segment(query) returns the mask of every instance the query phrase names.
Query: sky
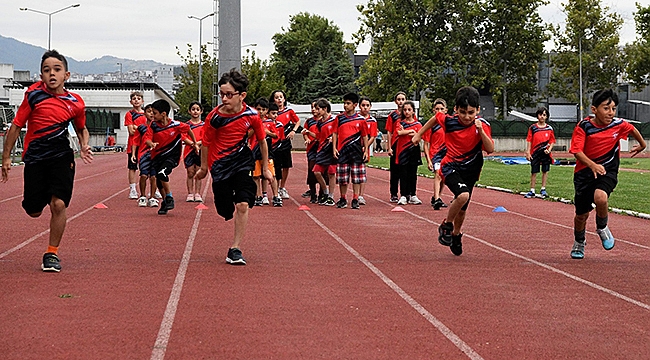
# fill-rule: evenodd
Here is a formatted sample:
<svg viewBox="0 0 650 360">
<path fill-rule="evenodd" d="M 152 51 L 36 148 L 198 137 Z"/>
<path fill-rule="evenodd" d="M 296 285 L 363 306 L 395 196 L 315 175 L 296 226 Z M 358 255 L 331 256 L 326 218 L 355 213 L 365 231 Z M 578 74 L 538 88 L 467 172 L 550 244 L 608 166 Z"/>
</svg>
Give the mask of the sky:
<svg viewBox="0 0 650 360">
<path fill-rule="evenodd" d="M 81 3 L 79 7 L 67 9 L 52 16 L 52 48 L 78 60 L 90 60 L 107 55 L 136 60 L 153 60 L 168 64 L 182 64 L 175 47 L 180 48 L 182 55 L 187 52 L 186 44 L 191 44 L 196 50 L 199 40 L 199 21 L 187 16 L 202 17 L 212 12 L 214 0 L 162 0 L 154 1 L 114 0 L 109 1 L 97 0 L 12 0 L 1 0 L 0 5 L 0 35 L 14 38 L 23 42 L 47 48 L 48 34 L 48 16 L 29 11 L 19 11 L 24 7 L 50 13 L 72 4 Z M 317 14 L 329 19 L 341 29 L 347 42 L 353 42 L 353 35 L 359 28 L 357 5 L 368 2 L 364 0 L 329 0 L 325 1 L 303 0 L 241 0 L 242 22 L 242 54 L 247 50 L 255 51 L 258 58 L 267 59 L 274 50 L 272 36 L 288 27 L 290 16 L 302 12 Z M 602 4 L 621 15 L 625 21 L 621 34 L 621 43 L 632 42 L 636 36 L 633 15 L 636 1 L 645 6 L 650 5 L 650 0 L 602 0 Z M 545 22 L 562 25 L 565 19 L 561 6 L 562 0 L 550 0 L 549 4 L 539 9 Z M 213 25 L 210 17 L 203 21 L 203 41 L 211 52 L 212 33 Z M 357 49 L 357 54 L 368 54 L 369 44 L 361 44 Z"/>
</svg>

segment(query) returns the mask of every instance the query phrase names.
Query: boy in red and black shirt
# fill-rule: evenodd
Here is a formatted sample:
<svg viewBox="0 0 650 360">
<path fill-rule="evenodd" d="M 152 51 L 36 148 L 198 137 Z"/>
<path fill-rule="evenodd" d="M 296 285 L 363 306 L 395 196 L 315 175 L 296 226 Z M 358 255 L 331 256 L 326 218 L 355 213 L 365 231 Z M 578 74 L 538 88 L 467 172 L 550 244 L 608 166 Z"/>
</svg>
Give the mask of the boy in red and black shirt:
<svg viewBox="0 0 650 360">
<path fill-rule="evenodd" d="M 406 94 L 401 91 L 394 96 L 394 101 L 397 106 L 396 110 L 391 111 L 388 116 L 386 121 L 385 128 L 387 134 L 388 150 L 388 154 L 390 158 L 389 167 L 389 178 L 390 202 L 398 202 L 399 181 L 400 182 L 398 167 L 395 164 L 395 146 L 397 139 L 397 130 L 395 125 L 399 122 L 402 106 L 406 100 Z"/>
<path fill-rule="evenodd" d="M 433 195 L 431 199 L 431 204 L 435 211 L 448 206 L 440 199 L 440 195 L 442 188 L 442 178 L 437 174 L 442 160 L 446 154 L 447 150 L 445 144 L 445 137 L 444 132 L 439 124 L 432 126 L 430 131 L 425 133 L 422 137 L 424 144 L 425 155 L 429 170 L 433 172 Z M 441 98 L 437 98 L 433 104 L 433 108 L 434 114 L 440 113 L 447 114 L 447 108 L 446 101 Z"/>
<path fill-rule="evenodd" d="M 41 270 L 57 272 L 61 270 L 58 249 L 67 221 L 66 209 L 69 205 L 72 194 L 75 171 L 74 153 L 68 139 L 68 127 L 72 124 L 76 130 L 80 145 L 80 155 L 84 163 L 91 163 L 93 159 L 91 148 L 88 144 L 89 134 L 85 125 L 86 119 L 84 102 L 79 95 L 67 91 L 64 87 L 64 83 L 70 76 L 66 59 L 54 49 L 43 54 L 41 61 L 41 80 L 28 88 L 11 126 L 6 134 L 2 157 L 2 183 L 7 182 L 11 168 L 11 151 L 22 129 L 27 125 L 27 132 L 24 139 L 23 160 L 25 164 L 24 173 L 24 192 L 22 206 L 30 217 L 39 217 L 46 205 L 50 206 L 51 216 L 48 248 L 43 257 Z"/>
<path fill-rule="evenodd" d="M 146 122 L 143 109 L 142 111 L 143 99 L 143 94 L 139 91 L 135 91 L 130 94 L 130 103 L 133 107 L 125 116 L 124 124 L 127 128 L 128 133 L 127 150 L 128 162 L 127 162 L 129 186 L 130 186 L 129 199 L 138 199 L 138 194 L 136 188 L 136 182 L 137 178 L 136 174 L 138 154 L 136 149 L 134 156 L 132 156 L 132 150 L 134 143 L 134 136 L 136 135 L 137 127 L 140 123 Z M 136 162 L 132 160 L 136 158 Z M 139 195 L 144 196 L 144 193 Z"/>
<path fill-rule="evenodd" d="M 249 130 L 252 129 L 260 147 L 261 156 L 262 176 L 271 180 L 272 175 L 268 167 L 268 148 L 263 125 L 257 111 L 244 103 L 249 82 L 247 77 L 234 68 L 228 72 L 223 74 L 219 81 L 220 90 L 219 94 L 223 103 L 211 111 L 206 120 L 201 157 L 201 167 L 195 176 L 202 180 L 209 172 L 212 177 L 212 186 L 217 213 L 226 220 L 232 219 L 234 212 L 235 224 L 234 241 L 228 252 L 226 263 L 245 266 L 246 262 L 239 247 L 245 232 L 249 209 L 255 205 L 256 185 L 252 177 L 255 163 L 251 149 L 247 145 Z"/>
<path fill-rule="evenodd" d="M 161 205 L 158 211 L 158 215 L 164 215 L 175 207 L 174 201 L 169 182 L 169 176 L 174 168 L 178 166 L 182 150 L 182 140 L 183 136 L 189 136 L 192 141 L 191 145 L 197 154 L 200 150 L 196 143 L 196 139 L 189 125 L 169 118 L 168 115 L 171 111 L 171 107 L 167 101 L 161 99 L 152 103 L 154 122 L 152 122 L 144 136 L 144 142 L 151 150 L 151 154 L 152 166 L 155 172 L 157 186 L 162 195 Z"/>
<path fill-rule="evenodd" d="M 371 115 L 370 112 L 372 105 L 371 99 L 365 96 L 361 96 L 359 102 L 359 114 L 366 119 L 366 123 L 368 127 L 368 136 L 369 152 L 369 156 L 372 156 L 372 151 L 371 153 L 372 146 L 378 134 L 378 126 L 376 118 Z M 359 205 L 366 205 L 366 201 L 363 196 L 365 192 L 366 182 L 361 183 L 361 186 L 359 196 Z M 379 146 L 377 152 L 380 148 Z"/>
<path fill-rule="evenodd" d="M 319 117 L 319 121 L 317 128 L 316 138 L 318 142 L 318 149 L 315 157 L 313 170 L 323 195 L 318 198 L 318 205 L 334 206 L 336 204 L 333 198 L 333 187 L 335 186 L 336 166 L 336 160 L 334 157 L 332 135 L 336 128 L 336 118 L 331 115 L 331 104 L 325 99 L 322 98 L 316 101 L 315 106 L 316 111 Z"/>
<path fill-rule="evenodd" d="M 525 155 L 526 159 L 530 161 L 531 165 L 531 189 L 524 197 L 531 198 L 535 197 L 535 191 L 536 177 L 539 172 L 541 166 L 542 176 L 542 184 L 540 194 L 544 198 L 548 196 L 546 191 L 546 187 L 548 172 L 553 161 L 551 153 L 552 146 L 556 142 L 553 129 L 547 122 L 549 116 L 548 111 L 545 107 L 539 107 L 536 112 L 538 122 L 530 126 L 528 132 L 526 140 L 527 144 Z"/>
<path fill-rule="evenodd" d="M 441 163 L 441 167 L 438 174 L 442 176 L 444 183 L 456 197 L 448 208 L 447 218 L 439 225 L 439 242 L 445 246 L 449 246 L 453 254 L 457 256 L 462 255 L 461 229 L 466 216 L 466 212 L 474 185 L 478 181 L 483 164 L 483 151 L 491 154 L 494 150 L 494 144 L 491 135 L 490 123 L 479 117 L 480 106 L 479 102 L 480 96 L 476 89 L 468 86 L 460 88 L 456 94 L 454 116 L 437 113 L 434 118 L 430 119 L 413 138 L 413 144 L 419 144 L 421 136 L 438 123 L 441 127 L 445 134 L 445 140 L 447 152 Z"/>
<path fill-rule="evenodd" d="M 310 189 L 301 196 L 305 197 L 310 197 L 310 203 L 318 203 L 318 198 L 316 188 L 317 180 L 313 170 L 318 149 L 318 141 L 316 137 L 318 130 L 319 115 L 315 107 L 316 100 L 311 103 L 311 109 L 312 117 L 306 120 L 303 127 L 302 133 L 306 148 L 306 154 L 308 163 L 307 184 Z M 323 189 L 321 189 L 319 195 L 322 196 Z"/>
<path fill-rule="evenodd" d="M 158 207 L 159 203 L 154 194 L 159 193 L 156 189 L 156 183 L 155 172 L 152 165 L 150 149 L 145 143 L 144 136 L 153 121 L 153 109 L 150 103 L 145 108 L 145 118 L 139 117 L 135 124 L 137 128 L 133 137 L 132 154 L 132 161 L 137 163 L 140 170 L 140 175 L 139 186 L 141 195 L 138 201 L 138 207 Z M 149 198 L 145 195 L 147 180 L 150 182 L 150 194 Z M 135 160 L 137 155 L 140 160 Z"/>
<path fill-rule="evenodd" d="M 355 93 L 349 93 L 344 95 L 343 99 L 344 113 L 339 114 L 336 119 L 335 131 L 332 134 L 332 140 L 335 145 L 334 150 L 334 156 L 337 160 L 337 167 L 336 180 L 339 185 L 341 199 L 336 204 L 338 208 L 347 208 L 346 192 L 351 178 L 353 186 L 353 198 L 351 204 L 351 209 L 359 209 L 359 196 L 361 184 L 366 181 L 366 170 L 364 162 L 368 160 L 368 130 L 366 119 L 360 115 L 355 111 L 360 97 Z"/>
<path fill-rule="evenodd" d="M 574 233 L 575 238 L 571 253 L 572 259 L 583 259 L 584 255 L 586 224 L 589 214 L 593 210 L 592 203 L 596 205 L 596 222 L 597 232 L 606 251 L 614 248 L 615 240 L 608 226 L 608 197 L 616 186 L 618 181 L 617 177 L 620 160 L 620 139 L 626 139 L 630 133 L 638 143 L 631 150 L 632 157 L 645 150 L 646 144 L 641 134 L 634 126 L 622 119 L 615 118 L 618 96 L 610 89 L 595 92 L 590 109 L 595 117 L 588 117 L 577 124 L 572 136 L 570 151 L 575 156 L 577 161 L 574 172 L 575 202 Z"/>
</svg>

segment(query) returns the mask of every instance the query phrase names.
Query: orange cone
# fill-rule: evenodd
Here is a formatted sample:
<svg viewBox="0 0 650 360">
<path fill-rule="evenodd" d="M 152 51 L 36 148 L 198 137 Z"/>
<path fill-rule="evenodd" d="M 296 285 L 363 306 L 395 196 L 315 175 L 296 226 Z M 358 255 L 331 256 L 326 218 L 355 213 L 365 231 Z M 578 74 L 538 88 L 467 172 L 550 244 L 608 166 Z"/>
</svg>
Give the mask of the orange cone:
<svg viewBox="0 0 650 360">
<path fill-rule="evenodd" d="M 108 208 L 105 204 L 101 203 L 99 203 L 93 206 L 95 207 L 93 208 L 98 209 L 106 209 Z"/>
<path fill-rule="evenodd" d="M 298 210 L 301 211 L 308 211 L 311 209 L 306 205 L 302 205 L 298 207 Z"/>
<path fill-rule="evenodd" d="M 195 209 L 200 210 L 205 210 L 209 208 L 204 204 L 202 203 L 198 205 L 195 208 Z"/>
<path fill-rule="evenodd" d="M 395 212 L 405 212 L 405 211 L 401 206 L 397 206 L 395 207 L 390 211 Z"/>
</svg>

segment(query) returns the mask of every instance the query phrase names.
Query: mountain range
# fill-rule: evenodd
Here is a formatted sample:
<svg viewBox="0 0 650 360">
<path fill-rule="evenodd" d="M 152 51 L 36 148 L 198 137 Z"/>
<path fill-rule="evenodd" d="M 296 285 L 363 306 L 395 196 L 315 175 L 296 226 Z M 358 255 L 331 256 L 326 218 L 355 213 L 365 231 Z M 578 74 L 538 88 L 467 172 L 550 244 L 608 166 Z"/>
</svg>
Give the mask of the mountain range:
<svg viewBox="0 0 650 360">
<path fill-rule="evenodd" d="M 13 38 L 7 37 L 0 35 L 0 64 L 13 64 L 15 70 L 29 70 L 32 76 L 40 73 L 40 58 L 47 49 L 22 42 Z M 135 60 L 119 58 L 107 55 L 88 61 L 77 61 L 76 59 L 66 56 L 71 72 L 82 74 L 100 74 L 120 71 L 119 67 L 116 63 L 122 63 L 122 71 L 125 73 L 132 70 L 154 70 L 161 66 L 167 65 L 151 60 Z"/>
</svg>

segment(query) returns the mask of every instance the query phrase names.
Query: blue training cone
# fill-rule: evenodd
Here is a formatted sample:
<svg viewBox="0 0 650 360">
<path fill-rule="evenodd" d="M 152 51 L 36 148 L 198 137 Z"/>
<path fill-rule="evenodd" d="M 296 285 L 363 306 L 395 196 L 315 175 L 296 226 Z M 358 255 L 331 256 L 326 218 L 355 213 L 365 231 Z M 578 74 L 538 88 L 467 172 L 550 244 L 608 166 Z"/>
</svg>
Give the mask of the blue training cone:
<svg viewBox="0 0 650 360">
<path fill-rule="evenodd" d="M 508 212 L 504 207 L 500 206 L 496 207 L 493 211 L 493 212 L 498 213 L 503 213 Z"/>
</svg>

